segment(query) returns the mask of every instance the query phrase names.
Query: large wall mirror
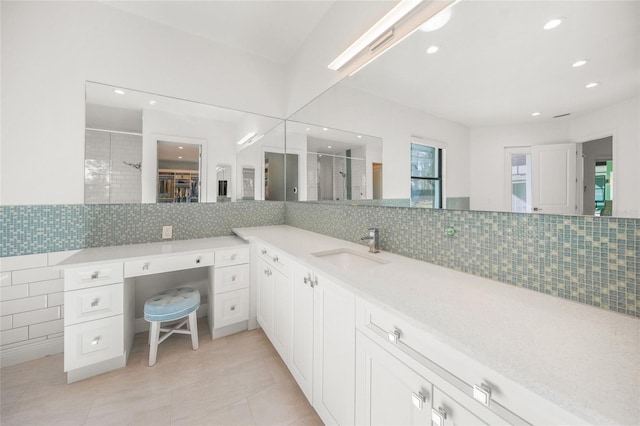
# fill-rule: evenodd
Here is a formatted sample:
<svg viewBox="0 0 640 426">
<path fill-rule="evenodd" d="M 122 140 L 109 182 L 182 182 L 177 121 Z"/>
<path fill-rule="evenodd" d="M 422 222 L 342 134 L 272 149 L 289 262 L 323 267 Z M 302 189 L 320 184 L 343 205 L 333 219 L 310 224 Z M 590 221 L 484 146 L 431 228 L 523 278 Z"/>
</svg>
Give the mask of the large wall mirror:
<svg viewBox="0 0 640 426">
<path fill-rule="evenodd" d="M 103 84 L 86 82 L 85 176 L 85 203 L 191 203 L 248 200 L 285 200 L 273 195 L 265 178 L 266 164 L 270 167 L 270 184 L 284 187 L 284 170 L 278 170 L 276 165 L 267 163 L 270 155 L 284 155 L 284 122 L 280 119 Z M 282 182 L 276 182 L 276 176 L 281 176 Z"/>
<path fill-rule="evenodd" d="M 517 1 L 460 1 L 438 18 L 445 26 L 421 28 L 351 77 L 346 78 L 293 115 L 290 120 L 357 134 L 375 135 L 382 141 L 383 197 L 389 205 L 435 205 L 433 201 L 423 204 L 414 200 L 434 199 L 411 190 L 419 187 L 419 157 L 414 153 L 426 149 L 442 156 L 441 204 L 443 208 L 632 217 L 640 217 L 640 166 L 640 2 L 616 1 L 564 2 Z M 560 18 L 555 29 L 543 28 L 553 18 Z M 291 126 L 288 132 L 302 133 L 298 127 Z"/>
<path fill-rule="evenodd" d="M 316 125 L 288 120 L 286 124 L 287 152 L 289 158 L 287 173 L 288 201 L 313 201 L 334 202 L 373 199 L 380 199 L 382 192 L 381 182 L 382 164 L 382 142 L 380 138 Z"/>
</svg>

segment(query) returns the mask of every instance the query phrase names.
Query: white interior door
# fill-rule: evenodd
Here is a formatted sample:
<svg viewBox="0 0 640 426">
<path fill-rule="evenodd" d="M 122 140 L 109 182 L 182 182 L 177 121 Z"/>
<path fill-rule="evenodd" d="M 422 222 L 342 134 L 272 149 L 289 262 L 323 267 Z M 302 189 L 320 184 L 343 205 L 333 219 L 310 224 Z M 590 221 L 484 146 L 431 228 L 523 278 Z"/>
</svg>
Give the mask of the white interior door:
<svg viewBox="0 0 640 426">
<path fill-rule="evenodd" d="M 563 144 L 532 146 L 533 164 L 533 180 L 532 189 L 533 211 L 538 212 L 556 214 L 576 214 L 576 162 L 577 152 L 575 143 L 567 143 Z"/>
</svg>

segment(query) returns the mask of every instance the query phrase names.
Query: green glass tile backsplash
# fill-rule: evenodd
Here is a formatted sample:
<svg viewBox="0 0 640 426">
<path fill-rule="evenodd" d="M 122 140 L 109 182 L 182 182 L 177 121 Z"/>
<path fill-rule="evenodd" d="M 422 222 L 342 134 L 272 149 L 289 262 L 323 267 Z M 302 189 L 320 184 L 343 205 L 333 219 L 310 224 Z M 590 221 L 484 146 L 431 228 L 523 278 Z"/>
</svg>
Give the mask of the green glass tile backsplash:
<svg viewBox="0 0 640 426">
<path fill-rule="evenodd" d="M 468 211 L 440 210 L 336 204 L 287 203 L 285 224 L 358 243 L 369 227 L 379 227 L 381 249 L 420 260 L 559 297 L 634 316 L 640 317 L 640 219 L 631 219 Z M 457 232 L 451 237 L 444 234 L 447 227 L 453 227 Z"/>
<path fill-rule="evenodd" d="M 173 225 L 173 238 L 179 240 L 231 235 L 233 227 L 240 227 L 282 224 L 284 219 L 284 202 L 244 201 L 232 203 L 174 204 L 121 204 L 0 206 L 0 257 L 61 251 L 93 247 L 143 243 L 161 241 L 162 225 Z"/>
<path fill-rule="evenodd" d="M 230 235 L 233 227 L 263 226 L 282 223 L 358 243 L 369 226 L 380 228 L 381 248 L 387 251 L 540 292 L 633 316 L 640 317 L 640 219 L 631 219 L 422 209 L 363 205 L 247 201 L 234 203 L 0 206 L 0 257 L 61 251 L 93 247 L 141 243 L 160 241 L 162 225 L 173 225 L 174 240 Z M 453 227 L 457 232 L 451 237 L 445 235 L 446 227 Z"/>
</svg>

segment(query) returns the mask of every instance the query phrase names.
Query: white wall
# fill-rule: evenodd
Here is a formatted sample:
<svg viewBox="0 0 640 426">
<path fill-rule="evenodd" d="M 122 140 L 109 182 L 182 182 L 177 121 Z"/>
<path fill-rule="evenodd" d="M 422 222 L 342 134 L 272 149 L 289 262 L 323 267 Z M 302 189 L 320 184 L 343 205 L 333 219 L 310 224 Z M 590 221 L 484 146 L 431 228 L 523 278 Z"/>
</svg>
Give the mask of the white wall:
<svg viewBox="0 0 640 426">
<path fill-rule="evenodd" d="M 385 100 L 340 84 L 332 88 L 311 104 L 295 115 L 294 120 L 365 134 L 382 138 L 383 188 L 383 199 L 410 198 L 410 145 L 412 136 L 447 143 L 447 168 L 446 185 L 448 197 L 469 197 L 469 133 L 467 128 L 457 123 L 435 117 L 423 112 Z"/>
<path fill-rule="evenodd" d="M 89 80 L 280 117 L 284 116 L 284 67 L 129 14 L 97 2 L 3 2 L 1 14 L 2 58 L 1 65 L 2 115 L 0 172 L 2 185 L 0 205 L 83 203 L 84 113 L 85 80 Z M 20 176 L 21 185 L 15 185 L 15 176 Z M 55 174 L 56 179 L 42 179 Z"/>
<path fill-rule="evenodd" d="M 287 101 L 286 108 L 287 116 L 292 115 L 306 104 L 346 76 L 344 73 L 330 70 L 326 67 L 340 54 L 354 42 L 395 5 L 397 1 L 381 0 L 379 1 L 336 1 L 330 8 L 300 49 L 294 58 L 287 66 Z"/>
<path fill-rule="evenodd" d="M 504 148 L 570 142 L 583 142 L 613 135 L 613 156 L 615 176 L 613 216 L 622 217 L 640 217 L 640 193 L 638 189 L 640 181 L 640 106 L 640 101 L 637 97 L 582 116 L 569 117 L 539 124 L 470 128 L 471 177 L 471 209 L 499 211 L 504 210 L 503 196 L 504 184 Z"/>
</svg>

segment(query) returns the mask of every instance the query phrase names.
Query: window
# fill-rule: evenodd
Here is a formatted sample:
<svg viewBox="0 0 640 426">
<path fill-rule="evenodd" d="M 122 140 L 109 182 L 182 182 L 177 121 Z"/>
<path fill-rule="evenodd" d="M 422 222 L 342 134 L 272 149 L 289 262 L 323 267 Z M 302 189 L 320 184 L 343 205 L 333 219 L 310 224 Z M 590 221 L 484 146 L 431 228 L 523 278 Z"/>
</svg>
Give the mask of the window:
<svg viewBox="0 0 640 426">
<path fill-rule="evenodd" d="M 411 143 L 411 205 L 416 206 L 434 208 L 442 208 L 443 176 L 442 170 L 443 162 L 443 149 L 431 146 Z"/>
</svg>

